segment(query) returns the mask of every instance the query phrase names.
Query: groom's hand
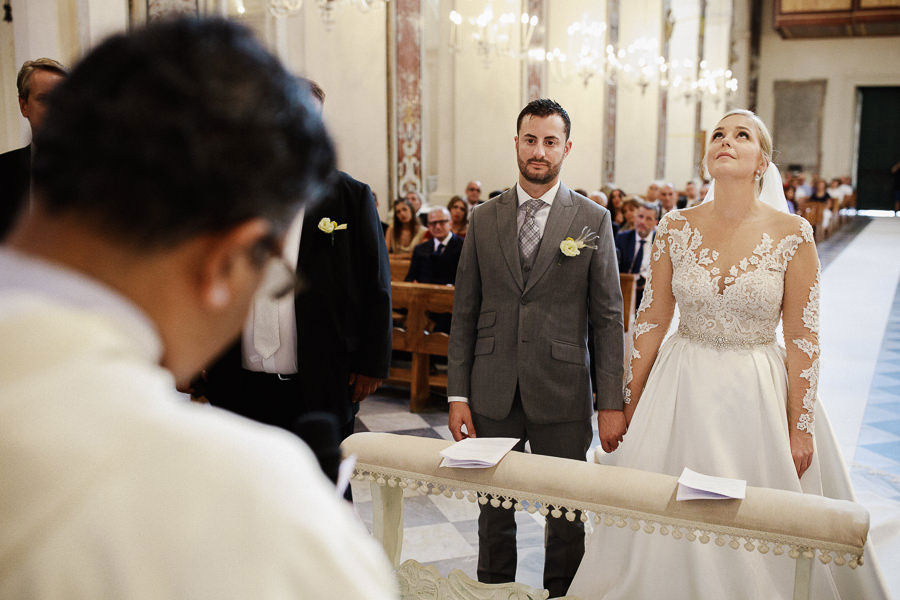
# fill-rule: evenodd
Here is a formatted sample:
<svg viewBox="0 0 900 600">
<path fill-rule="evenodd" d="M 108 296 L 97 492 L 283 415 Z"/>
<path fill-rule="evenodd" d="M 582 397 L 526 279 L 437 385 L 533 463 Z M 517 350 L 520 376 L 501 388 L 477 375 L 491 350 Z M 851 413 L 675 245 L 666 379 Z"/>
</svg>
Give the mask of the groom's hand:
<svg viewBox="0 0 900 600">
<path fill-rule="evenodd" d="M 471 416 L 471 412 L 469 406 L 466 402 L 453 401 L 449 403 L 449 421 L 448 425 L 454 440 L 459 441 L 468 437 L 472 438 L 476 437 L 475 431 Z M 465 425 L 467 434 L 462 431 L 462 425 Z"/>
<path fill-rule="evenodd" d="M 623 410 L 600 410 L 598 413 L 598 436 L 601 442 L 601 446 L 605 452 L 610 453 L 617 449 L 622 440 L 627 428 Z"/>
</svg>

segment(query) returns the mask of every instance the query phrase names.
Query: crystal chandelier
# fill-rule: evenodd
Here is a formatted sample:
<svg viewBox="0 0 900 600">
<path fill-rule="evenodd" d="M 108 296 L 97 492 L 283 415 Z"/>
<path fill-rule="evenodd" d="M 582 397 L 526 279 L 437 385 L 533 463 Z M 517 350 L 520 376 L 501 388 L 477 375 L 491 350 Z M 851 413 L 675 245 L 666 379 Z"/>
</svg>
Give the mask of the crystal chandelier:
<svg viewBox="0 0 900 600">
<path fill-rule="evenodd" d="M 327 30 L 331 30 L 335 22 L 335 10 L 339 7 L 346 5 L 354 6 L 362 12 L 367 12 L 372 9 L 384 6 L 390 0 L 314 0 L 322 20 Z M 284 17 L 299 13 L 303 5 L 303 0 L 268 0 L 268 9 L 275 17 Z"/>
<path fill-rule="evenodd" d="M 527 54 L 535 29 L 539 23 L 537 15 L 529 15 L 526 11 L 518 15 L 510 11 L 495 16 L 492 3 L 488 3 L 477 17 L 467 19 L 471 30 L 471 40 L 475 47 L 477 55 L 483 59 L 486 68 L 490 66 L 493 58 L 502 56 L 521 58 Z M 453 9 L 449 14 L 450 26 L 450 50 L 454 52 L 460 51 L 460 29 L 463 22 L 463 16 Z M 517 33 L 518 45 L 514 47 L 513 36 Z"/>
</svg>

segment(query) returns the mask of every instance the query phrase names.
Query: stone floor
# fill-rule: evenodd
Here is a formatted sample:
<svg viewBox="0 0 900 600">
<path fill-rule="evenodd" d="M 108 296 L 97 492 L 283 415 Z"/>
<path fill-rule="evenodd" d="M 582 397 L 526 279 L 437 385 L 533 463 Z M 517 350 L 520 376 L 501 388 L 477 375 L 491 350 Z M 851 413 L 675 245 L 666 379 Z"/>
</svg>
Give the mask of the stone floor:
<svg viewBox="0 0 900 600">
<path fill-rule="evenodd" d="M 900 564 L 900 284 L 900 219 L 856 217 L 818 248 L 823 270 L 822 318 L 823 374 L 819 385 L 820 401 L 825 405 L 848 465 L 859 500 L 872 514 L 872 536 L 881 565 L 894 594 L 900 597 L 900 574 L 889 566 Z M 435 565 L 444 576 L 455 567 L 475 579 L 477 552 L 477 507 L 468 502 L 405 490 L 405 524 L 402 561 L 413 556 L 420 562 Z M 357 423 L 357 431 L 382 431 L 449 439 L 446 398 L 433 393 L 425 413 L 409 414 L 407 390 L 386 388 L 364 402 Z M 540 588 L 543 559 L 543 517 L 517 512 L 519 563 L 517 581 Z M 372 505 L 367 485 L 354 483 L 355 508 L 363 521 L 371 528 Z M 595 433 L 592 447 L 599 443 Z"/>
</svg>

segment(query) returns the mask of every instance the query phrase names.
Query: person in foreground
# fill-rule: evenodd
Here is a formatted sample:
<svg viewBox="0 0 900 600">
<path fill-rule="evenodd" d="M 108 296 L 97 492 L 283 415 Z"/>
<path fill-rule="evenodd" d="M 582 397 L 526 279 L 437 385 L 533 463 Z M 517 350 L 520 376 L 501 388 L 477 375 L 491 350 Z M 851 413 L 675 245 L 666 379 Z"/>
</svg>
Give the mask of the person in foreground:
<svg viewBox="0 0 900 600">
<path fill-rule="evenodd" d="M 318 197 L 334 167 L 334 151 L 307 91 L 242 28 L 226 21 L 172 21 L 108 39 L 89 54 L 53 93 L 33 164 L 35 209 L 22 217 L 0 251 L 0 436 L 0 598 L 394 598 L 388 562 L 326 480 L 310 451 L 295 436 L 210 407 L 187 402 L 175 391 L 238 335 L 255 290 L 261 285 L 274 297 L 293 290 L 292 272 L 279 269 L 279 238 L 302 199 Z"/>
<path fill-rule="evenodd" d="M 583 460 L 592 438 L 591 417 L 593 412 L 587 343 L 589 319 L 594 329 L 599 436 L 606 451 L 615 450 L 625 431 L 622 390 L 623 348 L 622 302 L 609 211 L 563 186 L 558 173 L 571 148 L 569 116 L 559 104 L 546 98 L 530 102 L 518 115 L 515 145 L 520 176 L 517 185 L 473 210 L 456 277 L 448 361 L 449 428 L 456 441 L 468 436 L 519 438 L 514 450 L 523 451 L 527 439 L 534 453 Z M 477 575 L 481 583 L 514 582 L 517 567 L 515 511 L 481 505 Z M 564 595 L 583 553 L 583 523 L 562 518 L 548 518 L 543 582 L 552 597 Z"/>
<path fill-rule="evenodd" d="M 787 213 L 780 176 L 771 161 L 771 139 L 763 122 L 750 111 L 732 110 L 713 129 L 704 161 L 715 183 L 706 202 L 694 208 L 673 211 L 661 220 L 652 248 L 651 269 L 635 325 L 635 340 L 625 389 L 628 432 L 618 454 L 603 459 L 604 463 L 679 476 L 684 467 L 706 474 L 747 480 L 748 485 L 852 499 L 849 479 L 824 411 L 815 405 L 819 363 L 819 265 L 811 228 L 804 219 Z M 590 538 L 584 558 L 568 594 L 586 599 L 722 599 L 791 598 L 795 564 L 786 558 L 622 530 L 599 527 Z M 812 598 L 887 598 L 870 548 L 864 568 L 832 568 L 814 561 Z M 676 304 L 681 312 L 677 333 L 664 342 Z M 780 320 L 783 324 L 785 348 L 776 343 L 775 332 Z"/>
</svg>

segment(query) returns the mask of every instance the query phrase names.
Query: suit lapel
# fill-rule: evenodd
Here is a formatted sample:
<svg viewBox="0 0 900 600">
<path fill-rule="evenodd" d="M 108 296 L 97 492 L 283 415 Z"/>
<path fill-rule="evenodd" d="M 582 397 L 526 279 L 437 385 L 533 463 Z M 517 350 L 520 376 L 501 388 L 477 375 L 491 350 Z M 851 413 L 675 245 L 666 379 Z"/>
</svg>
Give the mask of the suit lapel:
<svg viewBox="0 0 900 600">
<path fill-rule="evenodd" d="M 530 276 L 524 291 L 526 293 L 538 282 L 560 253 L 559 245 L 577 213 L 577 208 L 567 187 L 561 184 L 552 204 L 538 253 Z"/>
<path fill-rule="evenodd" d="M 497 198 L 497 217 L 498 237 L 502 253 L 509 269 L 520 290 L 524 288 L 524 284 L 519 257 L 517 227 L 517 212 L 518 206 L 516 186 L 515 185 Z"/>
</svg>

